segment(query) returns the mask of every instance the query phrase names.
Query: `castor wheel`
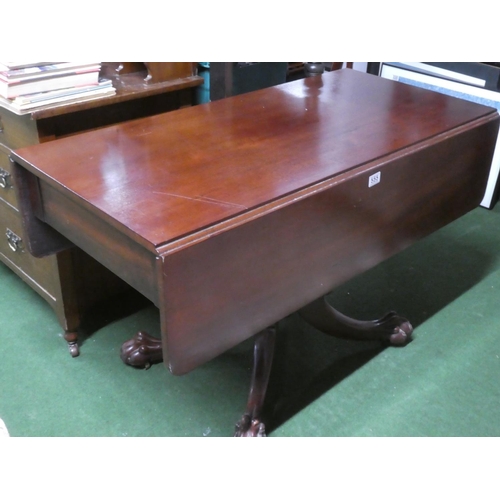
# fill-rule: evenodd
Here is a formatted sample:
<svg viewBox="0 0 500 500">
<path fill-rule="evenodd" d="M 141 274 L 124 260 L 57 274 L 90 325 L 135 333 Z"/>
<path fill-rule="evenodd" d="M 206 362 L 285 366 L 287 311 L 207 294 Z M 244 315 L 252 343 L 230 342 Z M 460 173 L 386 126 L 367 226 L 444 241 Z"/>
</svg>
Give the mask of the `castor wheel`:
<svg viewBox="0 0 500 500">
<path fill-rule="evenodd" d="M 79 347 L 77 343 L 70 343 L 72 344 L 68 344 L 69 351 L 72 357 L 76 357 L 79 356 L 80 352 L 79 351 Z"/>
<path fill-rule="evenodd" d="M 67 331 L 65 332 L 64 333 L 64 338 L 66 341 L 68 345 L 69 350 L 72 357 L 76 357 L 79 356 L 78 335 L 76 331 Z"/>
</svg>

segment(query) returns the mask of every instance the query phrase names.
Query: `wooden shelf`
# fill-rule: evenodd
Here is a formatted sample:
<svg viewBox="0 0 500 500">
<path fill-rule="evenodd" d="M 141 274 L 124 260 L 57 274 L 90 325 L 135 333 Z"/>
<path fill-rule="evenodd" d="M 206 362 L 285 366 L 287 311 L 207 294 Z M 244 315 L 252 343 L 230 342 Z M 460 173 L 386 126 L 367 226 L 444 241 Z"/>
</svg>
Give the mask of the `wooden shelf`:
<svg viewBox="0 0 500 500">
<path fill-rule="evenodd" d="M 73 103 L 62 106 L 52 106 L 36 110 L 31 113 L 32 119 L 41 119 L 100 107 L 151 96 L 163 94 L 196 87 L 203 83 L 203 78 L 196 75 L 179 78 L 157 83 L 146 82 L 147 73 L 146 69 L 137 72 L 121 74 L 117 73 L 114 63 L 102 63 L 101 76 L 111 80 L 116 90 L 115 95 L 93 100 Z"/>
</svg>

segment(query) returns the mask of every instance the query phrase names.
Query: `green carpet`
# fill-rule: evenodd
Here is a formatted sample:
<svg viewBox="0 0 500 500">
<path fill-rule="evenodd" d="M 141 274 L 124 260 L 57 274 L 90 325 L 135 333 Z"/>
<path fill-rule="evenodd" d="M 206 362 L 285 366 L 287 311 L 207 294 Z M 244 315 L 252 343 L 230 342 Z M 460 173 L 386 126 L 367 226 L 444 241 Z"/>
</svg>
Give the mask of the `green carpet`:
<svg viewBox="0 0 500 500">
<path fill-rule="evenodd" d="M 273 375 L 273 396 L 274 416 L 269 431 L 270 437 L 301 436 L 500 436 L 500 205 L 491 211 L 480 208 L 332 292 L 329 300 L 337 309 L 358 319 L 373 319 L 392 309 L 409 318 L 415 328 L 413 341 L 404 348 L 384 348 L 377 342 L 342 341 L 316 332 L 294 314 L 280 322 L 277 360 Z M 144 371 L 125 366 L 118 357 L 121 344 L 140 329 L 156 335 L 159 331 L 159 312 L 150 304 L 121 319 L 107 318 L 106 308 L 94 312 L 103 316 L 105 325 L 85 333 L 80 357 L 71 359 L 52 308 L 7 268 L 0 264 L 0 415 L 11 436 L 230 436 L 245 406 L 251 372 L 252 342 L 246 342 L 186 376 L 174 377 L 161 364 Z"/>
</svg>

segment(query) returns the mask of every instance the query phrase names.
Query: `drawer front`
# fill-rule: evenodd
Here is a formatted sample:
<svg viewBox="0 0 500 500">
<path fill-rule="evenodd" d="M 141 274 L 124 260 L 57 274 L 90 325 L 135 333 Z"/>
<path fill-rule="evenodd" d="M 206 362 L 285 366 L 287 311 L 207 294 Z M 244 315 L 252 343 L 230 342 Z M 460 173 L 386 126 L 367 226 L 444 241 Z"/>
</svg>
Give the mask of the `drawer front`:
<svg viewBox="0 0 500 500">
<path fill-rule="evenodd" d="M 38 136 L 37 125 L 36 121 L 31 119 L 31 114 L 21 115 L 17 115 L 10 111 L 0 107 L 0 143 L 2 143 L 9 148 L 14 149 L 29 145 L 34 144 L 39 142 Z"/>
<path fill-rule="evenodd" d="M 2 200 L 16 209 L 18 208 L 17 198 L 15 192 L 12 171 L 12 164 L 9 159 L 7 149 L 0 146 L 0 199 Z"/>
<path fill-rule="evenodd" d="M 48 295 L 54 298 L 56 293 L 56 289 L 53 277 L 57 270 L 55 258 L 51 257 L 40 259 L 34 258 L 28 251 L 25 246 L 22 228 L 22 224 L 18 213 L 7 205 L 0 203 L 0 259 L 17 274 L 40 293 L 46 296 Z"/>
</svg>

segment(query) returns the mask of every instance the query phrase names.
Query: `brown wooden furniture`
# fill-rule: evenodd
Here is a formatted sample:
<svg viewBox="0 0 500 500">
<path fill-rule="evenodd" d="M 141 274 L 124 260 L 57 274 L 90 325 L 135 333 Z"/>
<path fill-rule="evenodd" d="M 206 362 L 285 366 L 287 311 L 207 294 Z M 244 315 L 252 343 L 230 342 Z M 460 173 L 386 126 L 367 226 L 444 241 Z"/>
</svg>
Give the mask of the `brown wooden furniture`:
<svg viewBox="0 0 500 500">
<path fill-rule="evenodd" d="M 0 222 L 2 234 L 0 241 L 0 260 L 15 272 L 36 291 L 53 307 L 64 330 L 72 355 L 78 355 L 77 330 L 81 320 L 81 313 L 96 301 L 126 289 L 126 285 L 113 274 L 79 249 L 75 248 L 41 259 L 34 259 L 26 249 L 19 214 L 19 203 L 16 195 L 9 156 L 12 150 L 24 146 L 51 141 L 65 136 L 119 122 L 175 109 L 194 102 L 194 88 L 203 81 L 193 73 L 192 63 L 155 63 L 168 70 L 175 77 L 155 85 L 144 86 L 143 80 L 146 75 L 146 68 L 137 67 L 137 72 L 128 74 L 124 80 L 114 73 L 114 66 L 104 63 L 102 73 L 112 78 L 117 91 L 116 95 L 92 101 L 42 109 L 21 116 L 0 107 Z M 181 72 L 175 75 L 179 64 Z M 66 168 L 71 170 L 72 166 L 66 163 Z"/>
<path fill-rule="evenodd" d="M 103 63 L 102 76 L 113 80 L 113 84 L 118 91 L 117 93 L 119 100 L 123 100 L 137 92 L 141 92 L 142 96 L 149 96 L 174 92 L 171 96 L 177 100 L 177 108 L 193 103 L 192 88 L 201 84 L 203 79 L 197 76 L 197 63 L 189 62 L 178 62 L 174 63 L 156 62 L 110 63 L 112 62 Z M 186 93 L 186 89 L 192 90 Z"/>
<path fill-rule="evenodd" d="M 144 365 L 162 358 L 173 374 L 184 374 L 257 333 L 255 364 L 247 410 L 238 425 L 237 435 L 263 435 L 265 431 L 260 413 L 266 390 L 274 342 L 274 323 L 298 309 L 305 319 L 327 333 L 405 343 L 413 331 L 408 321 L 392 312 L 379 320 L 364 322 L 345 317 L 322 299 L 332 288 L 371 267 L 478 206 L 484 192 L 499 124 L 497 111 L 476 104 L 346 69 L 187 109 L 130 122 L 36 146 L 17 149 L 13 155 L 30 251 L 36 256 L 56 252 L 76 244 L 159 306 L 162 338 L 156 340 L 143 333 L 123 346 L 123 357 L 129 364 Z"/>
</svg>

